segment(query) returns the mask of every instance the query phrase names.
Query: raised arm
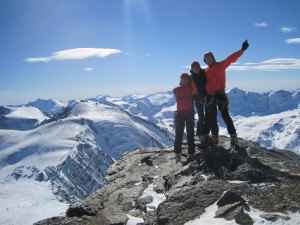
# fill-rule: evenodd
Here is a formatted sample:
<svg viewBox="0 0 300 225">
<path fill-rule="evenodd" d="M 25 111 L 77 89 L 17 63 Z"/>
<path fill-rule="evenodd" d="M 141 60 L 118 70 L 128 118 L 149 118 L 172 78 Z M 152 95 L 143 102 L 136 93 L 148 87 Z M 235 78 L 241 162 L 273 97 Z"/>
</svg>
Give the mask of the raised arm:
<svg viewBox="0 0 300 225">
<path fill-rule="evenodd" d="M 225 69 L 231 65 L 229 64 L 236 62 L 239 57 L 243 55 L 244 51 L 249 47 L 249 44 L 247 40 L 245 40 L 242 45 L 242 48 L 238 51 L 235 52 L 229 56 L 223 61 L 221 62 L 224 69 Z"/>
</svg>

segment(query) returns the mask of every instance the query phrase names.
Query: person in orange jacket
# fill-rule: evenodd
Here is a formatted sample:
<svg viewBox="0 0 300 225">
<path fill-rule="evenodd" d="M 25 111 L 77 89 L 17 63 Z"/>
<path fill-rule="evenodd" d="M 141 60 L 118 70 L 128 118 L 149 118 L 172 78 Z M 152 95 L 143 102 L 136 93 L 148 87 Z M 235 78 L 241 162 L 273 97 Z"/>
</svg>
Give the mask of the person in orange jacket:
<svg viewBox="0 0 300 225">
<path fill-rule="evenodd" d="M 180 77 L 180 85 L 173 89 L 177 105 L 177 109 L 175 117 L 175 134 L 174 151 L 176 155 L 176 163 L 181 162 L 182 141 L 185 127 L 186 127 L 187 136 L 188 152 L 188 156 L 190 157 L 195 154 L 194 135 L 194 107 L 193 96 L 197 94 L 197 90 L 195 84 L 190 76 L 186 73 L 182 73 Z"/>
<path fill-rule="evenodd" d="M 206 102 L 208 109 L 208 119 L 210 126 L 212 134 L 211 142 L 217 144 L 218 142 L 218 136 L 219 130 L 217 122 L 217 106 L 227 127 L 228 133 L 230 134 L 231 140 L 231 145 L 237 144 L 237 135 L 236 130 L 231 117 L 230 117 L 228 109 L 228 105 L 229 103 L 228 98 L 225 92 L 226 80 L 226 74 L 225 70 L 231 65 L 229 64 L 236 62 L 239 57 L 243 55 L 244 51 L 249 47 L 248 41 L 246 40 L 242 43 L 242 48 L 229 56 L 224 60 L 220 62 L 216 62 L 215 58 L 212 52 L 205 53 L 204 57 L 204 61 L 208 66 L 205 71 L 206 79 L 207 80 L 206 87 L 207 95 Z"/>
</svg>

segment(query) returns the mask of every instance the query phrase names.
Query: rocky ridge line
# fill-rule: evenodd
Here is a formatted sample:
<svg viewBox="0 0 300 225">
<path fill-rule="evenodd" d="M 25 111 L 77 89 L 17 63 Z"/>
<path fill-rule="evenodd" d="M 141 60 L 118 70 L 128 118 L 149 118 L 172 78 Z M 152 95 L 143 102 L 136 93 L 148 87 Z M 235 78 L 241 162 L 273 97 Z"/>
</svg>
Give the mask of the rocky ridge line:
<svg viewBox="0 0 300 225">
<path fill-rule="evenodd" d="M 197 142 L 196 155 L 182 164 L 176 164 L 172 147 L 162 150 L 154 148 L 142 148 L 124 153 L 121 160 L 114 163 L 109 169 L 106 177 L 107 185 L 98 190 L 78 204 L 71 206 L 67 211 L 65 217 L 55 217 L 35 223 L 35 225 L 73 224 L 80 225 L 94 225 L 98 224 L 121 225 L 128 223 L 128 215 L 144 218 L 144 225 L 181 225 L 198 217 L 205 212 L 206 208 L 217 202 L 218 209 L 215 213 L 216 217 L 220 217 L 230 220 L 234 220 L 239 224 L 253 224 L 253 220 L 248 213 L 252 207 L 266 213 L 259 216 L 273 222 L 279 219 L 289 220 L 288 212 L 297 212 L 300 208 L 300 156 L 292 152 L 283 150 L 268 150 L 261 147 L 256 143 L 240 139 L 236 151 L 230 151 L 228 137 L 220 137 L 220 144 L 202 148 Z M 154 200 L 152 195 L 145 195 L 145 190 L 153 189 L 157 195 L 163 196 L 165 200 L 160 203 L 157 208 L 150 203 Z M 183 159 L 187 154 L 187 146 L 183 147 Z M 232 182 L 237 180 L 245 182 Z"/>
</svg>

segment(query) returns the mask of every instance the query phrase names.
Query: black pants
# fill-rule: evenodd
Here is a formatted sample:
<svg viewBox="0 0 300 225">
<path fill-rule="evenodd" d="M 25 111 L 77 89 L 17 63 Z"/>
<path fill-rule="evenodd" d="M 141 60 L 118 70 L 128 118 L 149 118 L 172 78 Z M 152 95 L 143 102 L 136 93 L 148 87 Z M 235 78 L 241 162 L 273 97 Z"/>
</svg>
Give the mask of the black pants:
<svg viewBox="0 0 300 225">
<path fill-rule="evenodd" d="M 185 127 L 186 127 L 187 137 L 188 150 L 188 154 L 193 154 L 195 153 L 194 136 L 194 114 L 192 113 L 193 114 L 184 115 L 177 112 L 177 114 L 175 120 L 176 125 L 175 126 L 175 130 L 176 134 L 175 138 L 174 149 L 175 154 L 180 154 L 182 149 L 182 141 Z"/>
<path fill-rule="evenodd" d="M 211 130 L 213 136 L 218 136 L 219 130 L 217 120 L 217 106 L 219 110 L 223 119 L 227 126 L 227 130 L 230 135 L 236 134 L 236 130 L 233 123 L 231 116 L 229 115 L 228 104 L 228 100 L 226 94 L 222 92 L 223 93 L 218 93 L 214 95 L 207 95 L 206 104 L 207 102 L 208 112 L 208 119 Z"/>
<path fill-rule="evenodd" d="M 194 99 L 196 108 L 198 114 L 198 118 L 196 135 L 202 135 L 209 134 L 210 129 L 209 126 L 209 122 L 207 117 L 208 111 L 206 110 L 208 110 L 205 104 L 205 96 L 204 94 L 200 94 Z"/>
</svg>

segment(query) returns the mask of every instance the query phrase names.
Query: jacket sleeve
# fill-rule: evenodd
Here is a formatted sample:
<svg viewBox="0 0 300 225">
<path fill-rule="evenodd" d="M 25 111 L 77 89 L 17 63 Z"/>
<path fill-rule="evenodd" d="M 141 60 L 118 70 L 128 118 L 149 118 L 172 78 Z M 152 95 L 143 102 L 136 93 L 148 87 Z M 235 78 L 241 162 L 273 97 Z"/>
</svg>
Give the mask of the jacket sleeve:
<svg viewBox="0 0 300 225">
<path fill-rule="evenodd" d="M 240 51 L 237 51 L 230 55 L 224 60 L 221 63 L 224 70 L 228 68 L 232 62 L 233 63 L 236 62 L 239 57 L 242 56 L 244 51 L 242 50 L 238 50 Z"/>
<path fill-rule="evenodd" d="M 198 94 L 197 86 L 196 85 L 194 80 L 190 77 L 189 80 L 192 90 L 192 96 L 194 96 Z"/>
</svg>

